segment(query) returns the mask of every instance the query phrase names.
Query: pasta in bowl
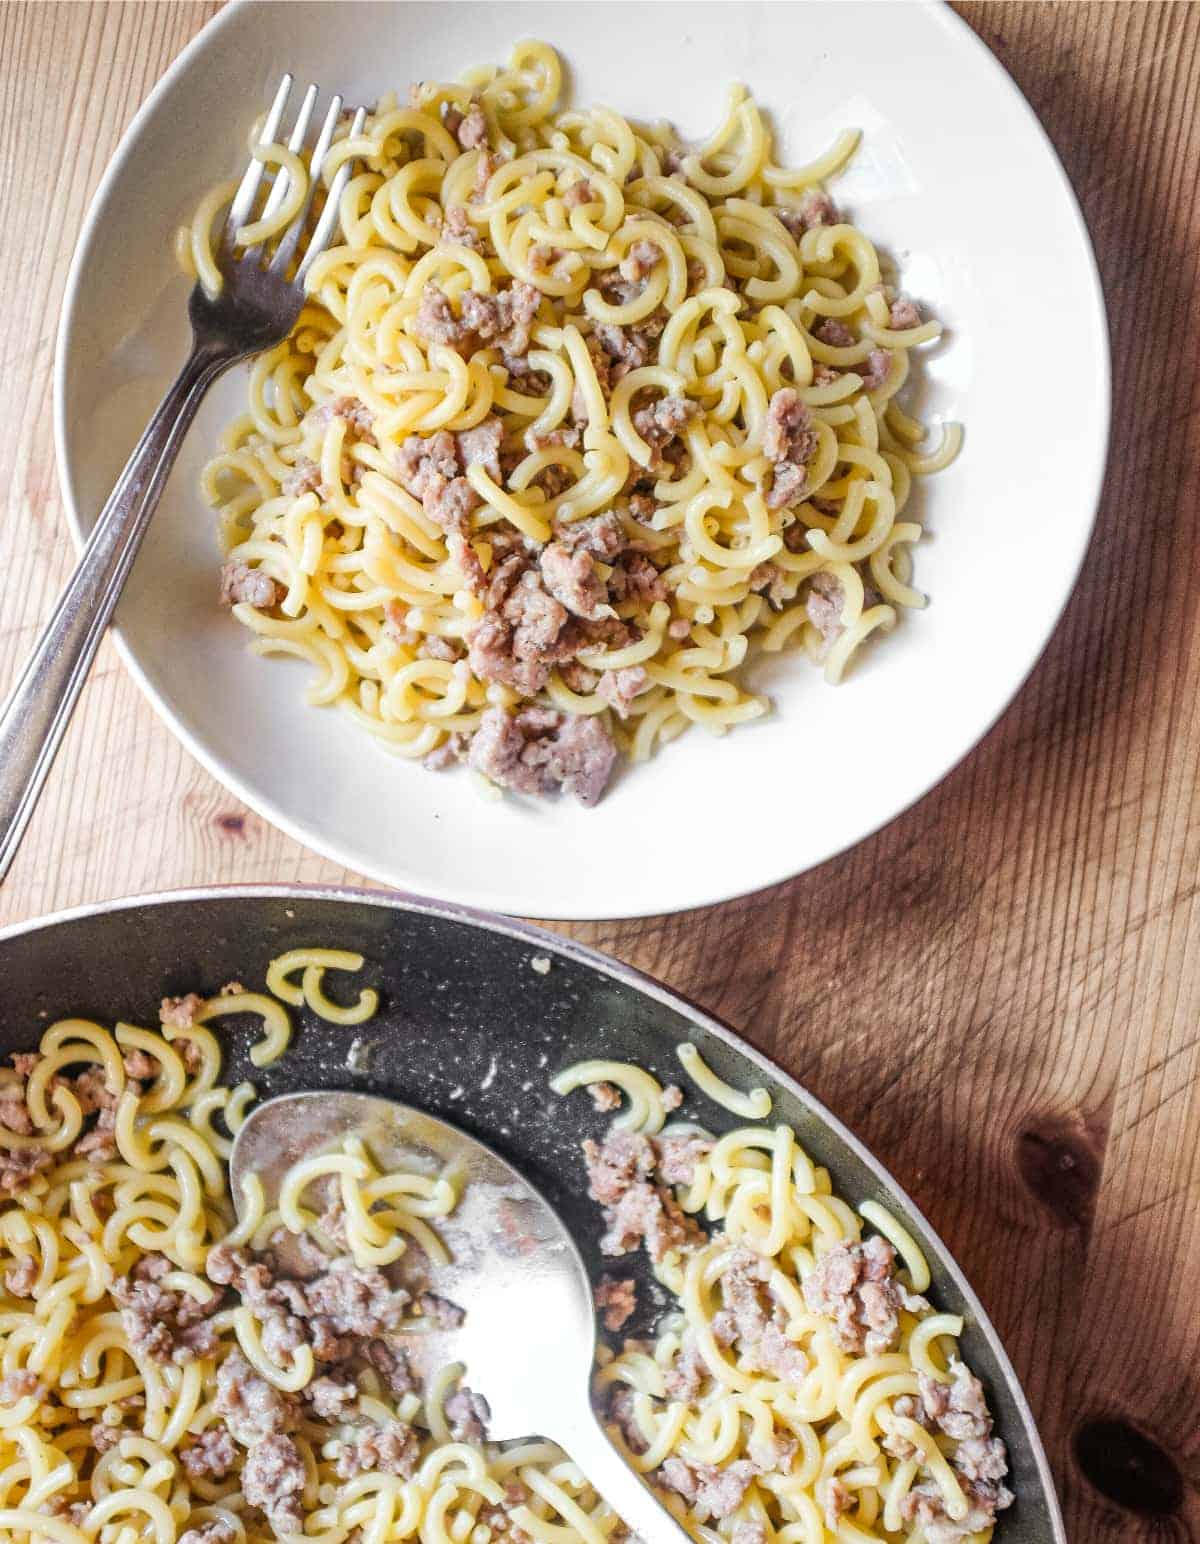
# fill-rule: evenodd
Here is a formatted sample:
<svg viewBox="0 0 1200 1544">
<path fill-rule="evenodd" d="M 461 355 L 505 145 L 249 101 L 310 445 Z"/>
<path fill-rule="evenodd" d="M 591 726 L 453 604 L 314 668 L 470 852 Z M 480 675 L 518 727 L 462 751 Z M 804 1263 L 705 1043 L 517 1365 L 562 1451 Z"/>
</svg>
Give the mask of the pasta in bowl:
<svg viewBox="0 0 1200 1544">
<path fill-rule="evenodd" d="M 908 550 L 921 537 L 911 483 L 954 459 L 961 431 L 947 424 L 936 445 L 899 403 L 913 351 L 941 333 L 890 280 L 870 239 L 840 213 L 823 185 L 853 156 L 858 136 L 848 129 L 819 161 L 792 170 L 777 164 L 765 118 L 742 87 L 707 143 L 690 149 L 667 125 L 635 125 L 611 110 L 563 107 L 560 59 L 546 43 L 519 42 L 506 62 L 378 101 L 356 134 L 347 123 L 321 170 L 325 181 L 349 158 L 357 167 L 339 208 L 343 240 L 312 267 L 308 301 L 292 336 L 253 367 L 246 412 L 228 426 L 202 477 L 226 550 L 220 592 L 261 652 L 302 656 L 317 670 L 309 702 L 340 707 L 391 751 L 441 771 L 463 760 L 491 787 L 539 795 L 566 789 L 588 806 L 600 797 L 620 753 L 639 762 L 695 724 L 719 735 L 769 711 L 746 674 L 755 657 L 801 647 L 838 683 L 861 646 L 925 600 L 912 584 Z M 208 286 L 219 285 L 211 234 L 232 190 L 216 187 L 176 241 L 181 263 Z M 246 245 L 286 227 L 306 187 L 304 158 L 272 144 L 258 150 L 290 187 L 274 218 L 239 233 Z"/>
</svg>

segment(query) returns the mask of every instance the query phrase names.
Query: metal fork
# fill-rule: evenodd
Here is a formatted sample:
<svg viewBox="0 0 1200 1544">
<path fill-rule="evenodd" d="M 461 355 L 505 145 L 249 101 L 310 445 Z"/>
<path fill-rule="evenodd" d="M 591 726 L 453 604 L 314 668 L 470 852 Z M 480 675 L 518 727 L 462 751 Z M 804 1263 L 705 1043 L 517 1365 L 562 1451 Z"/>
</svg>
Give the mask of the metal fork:
<svg viewBox="0 0 1200 1544">
<path fill-rule="evenodd" d="M 306 277 L 313 261 L 329 244 L 337 223 L 339 197 L 352 171 L 353 161 L 342 163 L 330 187 L 327 201 L 294 274 L 288 273 L 300 247 L 322 163 L 332 142 L 342 107 L 341 97 L 333 97 L 314 148 L 307 198 L 267 261 L 262 244 L 238 255 L 233 236 L 252 217 L 266 164 L 253 156 L 236 191 L 222 234 L 218 259 L 224 287 L 211 297 L 198 281 L 188 301 L 193 344 L 184 366 L 163 399 L 126 464 L 88 538 L 76 570 L 0 715 L 0 882 L 6 875 L 57 751 L 105 629 L 123 589 L 184 438 L 208 389 L 227 368 L 283 341 L 295 324 L 303 303 Z M 262 129 L 261 141 L 276 142 L 292 86 L 292 75 L 284 75 Z M 318 87 L 309 85 L 287 144 L 292 151 L 301 151 L 318 97 Z M 277 210 L 287 191 L 286 172 L 278 172 L 259 214 L 263 219 Z M 350 130 L 357 136 L 366 113 L 360 108 Z"/>
</svg>

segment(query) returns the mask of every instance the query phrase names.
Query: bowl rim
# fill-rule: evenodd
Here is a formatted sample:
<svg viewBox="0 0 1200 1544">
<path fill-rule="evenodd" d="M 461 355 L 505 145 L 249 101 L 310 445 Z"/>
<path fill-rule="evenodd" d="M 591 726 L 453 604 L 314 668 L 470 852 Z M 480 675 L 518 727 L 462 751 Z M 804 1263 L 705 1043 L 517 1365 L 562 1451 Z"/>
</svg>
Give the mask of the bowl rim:
<svg viewBox="0 0 1200 1544">
<path fill-rule="evenodd" d="M 1034 1414 L 999 1333 L 952 1251 L 915 1201 L 884 1164 L 850 1127 L 792 1074 L 711 1013 L 642 970 L 590 946 L 529 922 L 457 903 L 403 891 L 382 892 L 361 887 L 317 884 L 241 883 L 182 888 L 87 903 L 0 927 L 0 951 L 14 939 L 99 917 L 142 908 L 221 901 L 315 901 L 372 906 L 388 911 L 445 919 L 506 937 L 598 972 L 689 1019 L 755 1065 L 767 1078 L 785 1087 L 835 1138 L 844 1144 L 897 1199 L 906 1217 L 915 1220 L 941 1253 L 939 1264 L 951 1277 L 973 1315 L 975 1328 L 985 1337 L 1024 1424 L 1047 1508 L 1054 1544 L 1068 1544 L 1057 1489 Z"/>
<path fill-rule="evenodd" d="M 1044 151 L 1063 206 L 1079 242 L 1100 375 L 1096 383 L 1100 414 L 1093 427 L 1094 449 L 1080 507 L 1090 512 L 1078 529 L 1073 556 L 1064 566 L 1059 599 L 1046 612 L 1019 670 L 989 716 L 971 729 L 971 736 L 935 773 L 899 795 L 899 801 L 851 838 L 839 839 L 798 867 L 782 843 L 753 882 L 718 880 L 719 867 L 710 868 L 706 889 L 681 901 L 654 896 L 648 904 L 633 891 L 600 913 L 587 907 L 582 888 L 573 899 L 538 901 L 527 889 L 493 888 L 483 897 L 491 908 L 504 914 L 567 921 L 621 920 L 684 913 L 756 894 L 807 874 L 869 840 L 930 795 L 982 744 L 1024 688 L 1043 657 L 1073 595 L 1095 530 L 1111 447 L 1112 399 L 1112 351 L 1106 304 L 1095 251 L 1079 199 L 1052 140 L 1014 77 L 971 26 L 944 0 L 902 0 L 906 5 L 925 12 L 968 49 L 1022 114 Z M 66 404 L 68 362 L 85 299 L 84 270 L 101 225 L 103 211 L 146 122 L 203 50 L 248 8 L 264 0 L 230 0 L 181 50 L 131 119 L 91 199 L 79 231 L 65 283 L 54 350 L 52 415 L 56 464 L 66 520 L 78 554 L 92 529 L 81 520 L 70 451 Z M 122 663 L 160 720 L 183 747 L 218 782 L 258 816 L 309 851 L 381 885 L 403 889 L 417 876 L 400 874 L 297 818 L 269 791 L 254 785 L 190 728 L 148 676 L 116 618 L 109 626 Z M 479 888 L 422 874 L 418 881 L 430 895 L 453 905 L 479 904 Z"/>
</svg>

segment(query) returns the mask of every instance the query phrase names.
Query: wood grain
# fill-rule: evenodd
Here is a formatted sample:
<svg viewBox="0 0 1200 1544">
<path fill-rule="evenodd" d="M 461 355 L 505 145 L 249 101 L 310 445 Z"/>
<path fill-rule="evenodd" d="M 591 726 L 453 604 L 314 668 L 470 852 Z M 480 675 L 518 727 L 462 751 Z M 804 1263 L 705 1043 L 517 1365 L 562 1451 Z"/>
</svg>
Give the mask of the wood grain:
<svg viewBox="0 0 1200 1544">
<path fill-rule="evenodd" d="M 958 8 L 1017 78 L 1063 157 L 1095 237 L 1110 311 L 1115 363 L 1113 450 L 1097 539 L 1063 624 L 1019 700 L 975 753 L 928 799 L 866 844 L 810 876 L 730 905 L 676 918 L 565 929 L 654 973 L 730 1022 L 800 1077 L 863 1135 L 933 1216 L 990 1308 L 1028 1390 L 1051 1452 L 1073 1540 L 1200 1540 L 1200 1030 L 1200 798 L 1200 639 L 1194 622 L 1200 563 L 1197 437 L 1200 13 L 1194 5 L 971 3 Z M 177 51 L 217 7 L 212 4 L 28 5 L 0 4 L 0 175 L 8 196 L 0 234 L 0 468 L 6 512 L 0 528 L 0 685 L 10 680 L 70 567 L 70 549 L 55 481 L 50 428 L 51 344 L 70 250 L 89 197 L 126 121 Z M 106 647 L 18 861 L 0 895 L 0 922 L 120 894 L 187 884 L 244 880 L 354 881 L 244 810 L 177 748 Z"/>
</svg>

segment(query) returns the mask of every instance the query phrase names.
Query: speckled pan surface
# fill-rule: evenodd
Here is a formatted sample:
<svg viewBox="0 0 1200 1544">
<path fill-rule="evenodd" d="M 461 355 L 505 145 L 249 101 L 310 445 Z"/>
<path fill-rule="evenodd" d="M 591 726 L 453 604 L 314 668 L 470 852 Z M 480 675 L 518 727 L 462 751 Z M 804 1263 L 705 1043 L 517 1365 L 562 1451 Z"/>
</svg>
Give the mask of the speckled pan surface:
<svg viewBox="0 0 1200 1544">
<path fill-rule="evenodd" d="M 354 1088 L 389 1094 L 461 1124 L 523 1169 L 562 1210 L 592 1268 L 599 1269 L 597 1213 L 586 1192 L 577 1146 L 584 1135 L 600 1133 L 604 1120 L 581 1094 L 561 1100 L 546 1085 L 553 1072 L 580 1057 L 601 1055 L 636 1060 L 666 1081 L 679 1076 L 674 1047 L 691 1039 L 720 1074 L 741 1085 L 765 1081 L 775 1097 L 775 1116 L 790 1123 L 809 1152 L 830 1170 L 836 1189 L 852 1203 L 876 1198 L 903 1218 L 930 1257 L 935 1303 L 966 1318 L 963 1353 L 987 1385 L 999 1430 L 1009 1445 L 1017 1503 L 996 1531 L 997 1544 L 1067 1544 L 1040 1439 L 1015 1375 L 977 1299 L 929 1225 L 883 1168 L 819 1102 L 718 1022 L 627 966 L 531 927 L 420 900 L 349 892 L 247 887 L 171 894 L 69 912 L 0 931 L 0 1051 L 32 1048 L 48 1021 L 68 1014 L 154 1025 L 163 993 L 213 992 L 230 978 L 261 986 L 268 960 L 292 946 L 318 945 L 359 950 L 383 999 L 375 1021 L 359 1029 L 333 1029 L 296 1010 L 297 1034 L 285 1060 L 264 1072 L 251 1068 L 235 1020 L 227 1034 L 229 1081 L 251 1076 L 263 1097 L 301 1089 Z M 718 1132 L 737 1123 L 734 1118 L 693 1093 L 684 1111 Z"/>
</svg>

